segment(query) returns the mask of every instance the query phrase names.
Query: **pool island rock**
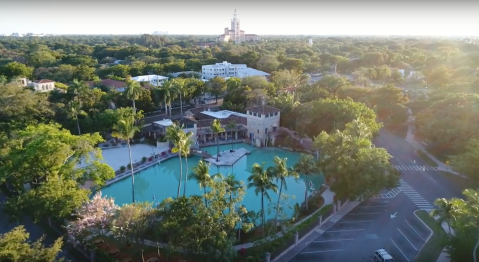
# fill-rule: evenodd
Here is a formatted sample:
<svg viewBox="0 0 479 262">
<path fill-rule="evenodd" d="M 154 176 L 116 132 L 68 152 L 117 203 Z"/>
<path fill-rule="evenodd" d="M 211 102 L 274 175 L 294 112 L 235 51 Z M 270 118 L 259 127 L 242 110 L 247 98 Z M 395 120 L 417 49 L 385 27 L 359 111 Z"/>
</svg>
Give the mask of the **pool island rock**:
<svg viewBox="0 0 479 262">
<path fill-rule="evenodd" d="M 205 161 L 209 162 L 216 165 L 217 166 L 231 166 L 239 160 L 239 159 L 245 155 L 251 153 L 244 148 L 240 148 L 238 149 L 233 150 L 235 151 L 229 150 L 221 152 L 220 151 L 219 161 L 216 161 L 216 155 L 213 155 L 209 158 L 205 158 Z"/>
</svg>

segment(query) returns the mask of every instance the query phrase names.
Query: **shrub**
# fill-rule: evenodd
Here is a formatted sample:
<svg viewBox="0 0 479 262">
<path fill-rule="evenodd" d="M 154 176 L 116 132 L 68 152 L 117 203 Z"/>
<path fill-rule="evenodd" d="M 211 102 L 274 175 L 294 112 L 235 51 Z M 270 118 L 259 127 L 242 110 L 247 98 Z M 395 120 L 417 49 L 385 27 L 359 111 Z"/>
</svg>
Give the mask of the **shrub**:
<svg viewBox="0 0 479 262">
<path fill-rule="evenodd" d="M 121 166 L 120 169 L 121 172 L 123 172 L 127 169 L 126 168 L 125 166 Z"/>
<path fill-rule="evenodd" d="M 147 158 L 146 157 L 142 157 L 142 161 L 143 163 L 146 162 Z"/>
</svg>

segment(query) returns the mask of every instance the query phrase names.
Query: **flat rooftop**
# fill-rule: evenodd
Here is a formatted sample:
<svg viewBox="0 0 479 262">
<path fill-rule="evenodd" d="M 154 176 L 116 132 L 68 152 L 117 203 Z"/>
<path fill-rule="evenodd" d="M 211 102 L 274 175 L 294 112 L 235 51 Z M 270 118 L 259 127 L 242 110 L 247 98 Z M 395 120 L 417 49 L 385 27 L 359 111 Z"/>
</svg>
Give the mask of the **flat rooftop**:
<svg viewBox="0 0 479 262">
<path fill-rule="evenodd" d="M 166 119 L 162 120 L 153 122 L 155 124 L 160 125 L 166 127 L 171 126 L 173 123 L 171 119 Z"/>
<path fill-rule="evenodd" d="M 246 119 L 247 115 L 245 114 L 227 110 L 223 110 L 221 111 L 214 112 L 212 111 L 204 111 L 200 113 L 207 115 L 208 115 L 217 119 L 222 119 L 230 117 L 232 115 L 236 116 L 245 117 Z"/>
</svg>

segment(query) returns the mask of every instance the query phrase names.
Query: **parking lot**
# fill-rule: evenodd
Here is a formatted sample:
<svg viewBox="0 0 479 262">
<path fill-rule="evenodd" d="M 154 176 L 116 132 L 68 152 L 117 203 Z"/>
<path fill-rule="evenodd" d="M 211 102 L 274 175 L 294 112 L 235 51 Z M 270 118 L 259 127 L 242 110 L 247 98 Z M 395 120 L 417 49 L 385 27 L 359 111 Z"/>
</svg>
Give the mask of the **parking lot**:
<svg viewBox="0 0 479 262">
<path fill-rule="evenodd" d="M 425 243 L 432 233 L 414 214 L 411 218 L 400 221 L 390 238 L 391 243 L 389 252 L 393 253 L 393 256 L 397 262 L 406 262 L 413 261 Z"/>
<path fill-rule="evenodd" d="M 430 232 L 414 214 L 410 212 L 402 212 L 402 216 L 391 218 L 396 205 L 392 206 L 389 200 L 381 199 L 371 199 L 363 202 L 337 221 L 328 221 L 321 229 L 325 231 L 305 247 L 300 253 L 290 260 L 290 262 L 317 262 L 370 261 L 374 251 L 380 248 L 386 249 L 394 258 L 397 262 L 410 262 L 417 254 L 429 236 Z"/>
</svg>

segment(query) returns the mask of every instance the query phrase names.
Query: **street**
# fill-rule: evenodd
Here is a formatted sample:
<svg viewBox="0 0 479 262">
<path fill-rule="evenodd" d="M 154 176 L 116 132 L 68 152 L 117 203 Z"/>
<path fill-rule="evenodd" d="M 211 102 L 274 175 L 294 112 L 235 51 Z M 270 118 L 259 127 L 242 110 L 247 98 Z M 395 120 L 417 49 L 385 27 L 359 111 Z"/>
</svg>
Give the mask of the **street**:
<svg viewBox="0 0 479 262">
<path fill-rule="evenodd" d="M 443 198 L 462 197 L 462 193 L 463 189 L 454 183 L 441 172 L 425 163 L 417 154 L 415 148 L 404 139 L 395 135 L 384 128 L 380 130 L 378 137 L 374 139 L 374 144 L 378 147 L 385 147 L 393 157 L 391 161 L 401 173 L 401 177 L 405 182 L 419 193 L 423 198 L 432 203 L 439 198 Z"/>
</svg>

